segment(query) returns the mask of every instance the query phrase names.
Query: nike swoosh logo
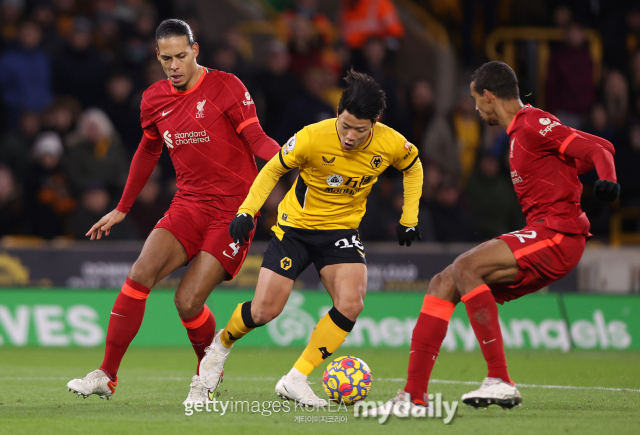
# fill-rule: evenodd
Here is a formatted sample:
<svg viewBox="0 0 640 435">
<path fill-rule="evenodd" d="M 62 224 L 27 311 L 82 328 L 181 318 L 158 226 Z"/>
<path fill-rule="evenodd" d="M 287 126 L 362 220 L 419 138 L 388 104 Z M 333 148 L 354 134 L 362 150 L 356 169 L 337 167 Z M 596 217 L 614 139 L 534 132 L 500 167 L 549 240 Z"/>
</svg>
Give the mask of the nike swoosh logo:
<svg viewBox="0 0 640 435">
<path fill-rule="evenodd" d="M 126 316 L 115 313 L 112 311 L 111 314 L 114 315 L 122 317 L 126 317 Z"/>
<path fill-rule="evenodd" d="M 172 112 L 174 109 L 171 110 L 166 112 L 163 111 L 162 113 L 162 116 L 164 116 Z"/>
<path fill-rule="evenodd" d="M 489 341 L 484 341 L 483 339 L 483 344 L 488 344 L 496 340 L 495 338 Z"/>
<path fill-rule="evenodd" d="M 226 253 L 226 251 L 223 251 L 223 255 L 224 255 L 229 258 L 233 260 L 234 258 Z"/>
</svg>

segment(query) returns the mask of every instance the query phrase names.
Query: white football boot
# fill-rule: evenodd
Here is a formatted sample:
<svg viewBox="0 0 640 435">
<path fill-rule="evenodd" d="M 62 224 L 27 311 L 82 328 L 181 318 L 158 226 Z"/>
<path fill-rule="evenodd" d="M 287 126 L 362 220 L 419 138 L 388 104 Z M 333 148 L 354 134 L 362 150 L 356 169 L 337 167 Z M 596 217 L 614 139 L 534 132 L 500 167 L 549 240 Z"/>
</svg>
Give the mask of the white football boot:
<svg viewBox="0 0 640 435">
<path fill-rule="evenodd" d="M 183 405 L 199 403 L 206 403 L 208 399 L 208 394 L 209 390 L 202 385 L 199 375 L 194 375 L 191 382 L 190 386 L 190 390 L 187 398 L 183 403 Z"/>
<path fill-rule="evenodd" d="M 429 410 L 428 406 L 414 403 L 412 402 L 410 394 L 401 390 L 399 390 L 396 397 L 391 399 L 381 406 L 373 409 L 365 408 L 359 415 L 363 417 L 380 417 L 389 414 L 399 417 L 420 416 L 425 416 L 428 414 Z"/>
<path fill-rule="evenodd" d="M 293 367 L 290 372 L 279 380 L 275 387 L 275 391 L 278 396 L 286 400 L 292 400 L 306 406 L 315 407 L 323 407 L 328 405 L 327 401 L 317 396 L 312 390 L 306 376 Z"/>
<path fill-rule="evenodd" d="M 224 364 L 229 354 L 231 349 L 222 345 L 220 338 L 220 336 L 224 330 L 220 330 L 215 336 L 210 346 L 205 349 L 205 355 L 201 361 L 199 366 L 200 380 L 204 387 L 212 393 L 222 381 Z"/>
<path fill-rule="evenodd" d="M 98 395 L 102 399 L 109 399 L 115 392 L 118 381 L 117 376 L 115 381 L 111 381 L 104 371 L 99 369 L 90 373 L 85 377 L 81 379 L 74 379 L 68 382 L 67 386 L 70 391 L 76 393 L 78 396 L 82 396 L 86 399 L 89 395 L 94 394 Z"/>
<path fill-rule="evenodd" d="M 495 404 L 505 408 L 510 408 L 521 405 L 522 399 L 521 395 L 515 386 L 496 378 L 487 377 L 483 381 L 481 386 L 476 390 L 462 396 L 462 401 L 469 406 L 477 408 L 482 407 L 486 407 L 491 404 Z"/>
</svg>

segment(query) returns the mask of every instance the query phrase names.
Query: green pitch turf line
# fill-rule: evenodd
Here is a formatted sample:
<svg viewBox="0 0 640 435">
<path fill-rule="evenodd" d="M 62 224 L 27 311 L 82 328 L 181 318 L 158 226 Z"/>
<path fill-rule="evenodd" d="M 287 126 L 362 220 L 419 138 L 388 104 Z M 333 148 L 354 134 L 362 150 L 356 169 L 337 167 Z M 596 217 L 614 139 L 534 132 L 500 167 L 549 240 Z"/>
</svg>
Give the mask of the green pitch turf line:
<svg viewBox="0 0 640 435">
<path fill-rule="evenodd" d="M 518 388 L 566 389 L 569 390 L 591 390 L 614 391 L 640 392 L 640 389 L 603 387 L 599 386 L 581 386 L 551 385 L 517 384 Z M 27 382 L 48 381 L 68 381 L 68 378 L 62 377 L 0 377 L 0 381 L 23 381 Z M 250 378 L 225 376 L 225 380 L 233 382 L 246 382 L 269 381 L 276 382 L 281 378 L 275 377 L 256 377 Z M 131 380 L 168 382 L 169 381 L 190 382 L 191 377 L 137 377 Z M 430 384 L 445 384 L 460 385 L 479 386 L 481 382 L 470 381 L 431 379 Z M 388 382 L 403 383 L 407 380 L 403 378 L 382 378 L 380 379 L 373 379 L 377 382 Z"/>
</svg>

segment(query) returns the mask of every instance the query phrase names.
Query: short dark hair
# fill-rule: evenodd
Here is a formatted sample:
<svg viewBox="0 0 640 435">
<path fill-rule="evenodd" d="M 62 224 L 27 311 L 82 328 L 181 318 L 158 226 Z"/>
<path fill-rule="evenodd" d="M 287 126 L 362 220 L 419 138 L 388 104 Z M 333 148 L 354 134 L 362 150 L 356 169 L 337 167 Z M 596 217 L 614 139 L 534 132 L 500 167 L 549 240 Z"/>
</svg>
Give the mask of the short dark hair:
<svg viewBox="0 0 640 435">
<path fill-rule="evenodd" d="M 359 119 L 368 119 L 374 122 L 379 118 L 386 106 L 385 98 L 385 94 L 380 85 L 370 76 L 366 74 L 355 72 L 352 68 L 344 79 L 347 84 L 347 88 L 342 94 L 338 108 L 338 114 L 340 114 L 345 110 Z"/>
<path fill-rule="evenodd" d="M 179 36 L 186 36 L 189 45 L 192 46 L 195 42 L 194 36 L 192 31 L 189 25 L 185 22 L 181 20 L 177 19 L 167 19 L 160 23 L 156 30 L 156 45 L 158 40 L 170 37 Z"/>
<path fill-rule="evenodd" d="M 492 61 L 486 63 L 476 70 L 471 76 L 471 80 L 474 84 L 475 91 L 479 94 L 483 94 L 485 89 L 491 92 L 497 97 L 504 100 L 519 99 L 519 93 L 518 80 L 515 73 L 506 63 L 499 61 Z"/>
</svg>

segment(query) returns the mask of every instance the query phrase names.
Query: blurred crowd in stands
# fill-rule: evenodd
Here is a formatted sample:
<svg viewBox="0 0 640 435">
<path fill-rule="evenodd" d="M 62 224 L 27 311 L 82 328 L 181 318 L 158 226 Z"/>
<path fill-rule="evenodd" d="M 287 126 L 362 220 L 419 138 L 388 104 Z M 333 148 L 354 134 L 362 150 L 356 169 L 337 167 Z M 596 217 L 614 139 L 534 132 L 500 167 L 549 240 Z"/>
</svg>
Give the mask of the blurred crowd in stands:
<svg viewBox="0 0 640 435">
<path fill-rule="evenodd" d="M 351 66 L 376 78 L 387 94 L 387 107 L 382 120 L 419 147 L 426 175 L 419 224 L 424 240 L 447 242 L 477 242 L 523 227 L 524 221 L 510 181 L 508 163 L 508 138 L 502 128 L 486 126 L 477 114 L 467 86 L 470 73 L 485 61 L 484 40 L 494 26 L 543 26 L 564 28 L 566 39 L 551 46 L 545 90 L 526 85 L 536 81 L 521 67 L 521 92 L 525 103 L 537 101 L 523 95 L 543 93 L 546 107 L 568 125 L 611 140 L 618 152 L 615 159 L 622 191 L 621 206 L 640 206 L 640 109 L 640 4 L 629 1 L 537 1 L 481 0 L 416 1 L 446 26 L 460 59 L 458 103 L 449 114 L 436 111 L 434 84 L 422 78 L 405 84 L 398 79 L 394 61 L 406 33 L 392 0 L 343 0 L 335 17 L 318 12 L 318 0 L 283 0 L 270 2 L 283 10 L 271 22 L 277 36 L 265 44 L 264 53 L 248 55 L 244 38 L 237 26 L 221 29 L 215 41 L 199 37 L 206 22 L 194 6 L 178 9 L 172 0 L 0 0 L 0 237 L 7 235 L 81 239 L 94 222 L 116 206 L 126 182 L 130 161 L 140 139 L 139 108 L 142 92 L 153 83 L 166 78 L 156 58 L 154 31 L 161 19 L 176 17 L 189 22 L 200 45 L 199 64 L 236 74 L 252 93 L 264 131 L 281 144 L 305 125 L 335 116 L 344 73 Z M 111 239 L 144 239 L 168 207 L 175 190 L 175 173 L 166 152 L 126 219 L 112 230 Z M 373 188 L 361 228 L 363 240 L 395 240 L 395 228 L 402 209 L 402 173 L 390 168 Z M 585 174 L 583 205 L 592 222 L 592 232 L 606 240 L 611 209 L 592 200 L 589 190 L 597 175 Z M 279 183 L 263 209 L 256 238 L 266 241 L 277 214 L 277 206 L 296 176 L 292 174 Z M 598 30 L 604 42 L 603 65 L 596 65 L 586 45 L 584 27 Z M 526 45 L 519 50 L 518 62 L 529 63 Z M 601 68 L 600 81 L 594 82 L 594 68 Z"/>
</svg>

